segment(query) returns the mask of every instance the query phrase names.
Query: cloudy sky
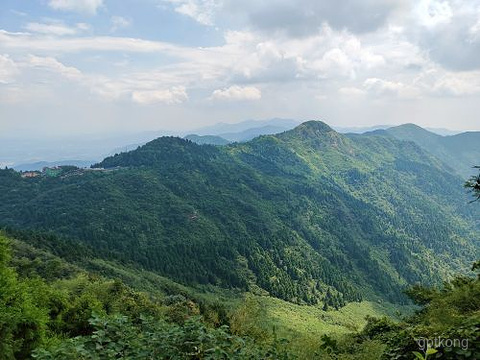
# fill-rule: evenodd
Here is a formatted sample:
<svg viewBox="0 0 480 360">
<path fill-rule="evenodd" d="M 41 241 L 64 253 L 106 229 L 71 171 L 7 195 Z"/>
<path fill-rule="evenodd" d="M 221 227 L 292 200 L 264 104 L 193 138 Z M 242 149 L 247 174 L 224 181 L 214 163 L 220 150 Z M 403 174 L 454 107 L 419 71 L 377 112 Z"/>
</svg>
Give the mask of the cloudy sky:
<svg viewBox="0 0 480 360">
<path fill-rule="evenodd" d="M 247 119 L 292 118 L 301 120 L 320 119 L 337 126 L 359 126 L 413 122 L 423 126 L 480 130 L 480 0 L 166 0 L 1 0 L 0 5 L 0 134 L 37 136 L 49 134 L 126 132 L 165 129 L 190 129 L 219 122 L 236 122 Z"/>
</svg>

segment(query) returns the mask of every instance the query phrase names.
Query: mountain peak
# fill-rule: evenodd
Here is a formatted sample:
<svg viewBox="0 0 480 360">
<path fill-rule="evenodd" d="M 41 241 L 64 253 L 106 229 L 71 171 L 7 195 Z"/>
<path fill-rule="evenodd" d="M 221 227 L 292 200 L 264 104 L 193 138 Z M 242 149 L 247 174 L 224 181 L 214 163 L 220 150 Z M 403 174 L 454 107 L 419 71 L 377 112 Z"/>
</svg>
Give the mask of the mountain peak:
<svg viewBox="0 0 480 360">
<path fill-rule="evenodd" d="M 324 122 L 320 121 L 308 121 L 301 124 L 295 128 L 289 131 L 274 136 L 288 143 L 297 144 L 293 146 L 308 146 L 312 148 L 319 149 L 335 148 L 336 150 L 350 152 L 352 151 L 350 140 L 343 135 L 337 132 Z"/>
<path fill-rule="evenodd" d="M 392 127 L 393 128 L 402 128 L 409 129 L 426 130 L 421 127 L 420 126 L 413 123 L 407 123 Z"/>
<path fill-rule="evenodd" d="M 299 137 L 304 139 L 308 138 L 312 139 L 314 138 L 325 137 L 325 135 L 330 134 L 330 135 L 337 134 L 335 130 L 333 130 L 330 126 L 323 122 L 319 121 L 311 120 L 312 121 L 307 121 L 299 125 L 293 129 L 284 133 L 287 137 Z"/>
<path fill-rule="evenodd" d="M 423 134 L 427 136 L 436 137 L 441 137 L 441 135 L 436 134 L 417 125 L 412 123 L 408 123 L 404 124 L 387 129 L 388 132 L 393 132 L 407 134 Z"/>
<path fill-rule="evenodd" d="M 312 120 L 304 122 L 295 128 L 296 129 L 301 130 L 305 130 L 319 132 L 336 132 L 331 127 L 322 121 L 315 120 Z"/>
</svg>

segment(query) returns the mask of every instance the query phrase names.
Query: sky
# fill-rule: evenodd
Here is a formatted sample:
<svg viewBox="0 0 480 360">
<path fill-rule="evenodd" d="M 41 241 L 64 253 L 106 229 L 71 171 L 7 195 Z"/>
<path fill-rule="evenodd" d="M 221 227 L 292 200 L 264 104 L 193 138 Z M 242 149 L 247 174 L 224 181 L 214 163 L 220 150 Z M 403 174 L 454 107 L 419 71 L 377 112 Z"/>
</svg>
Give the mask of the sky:
<svg viewBox="0 0 480 360">
<path fill-rule="evenodd" d="M 155 0 L 1 0 L 0 5 L 0 136 L 34 137 L 79 134 L 105 134 L 163 130 L 193 129 L 221 122 L 232 123 L 248 119 L 289 118 L 301 120 L 322 120 L 333 126 L 367 126 L 385 124 L 415 123 L 419 126 L 480 131 L 480 0 Z"/>
</svg>

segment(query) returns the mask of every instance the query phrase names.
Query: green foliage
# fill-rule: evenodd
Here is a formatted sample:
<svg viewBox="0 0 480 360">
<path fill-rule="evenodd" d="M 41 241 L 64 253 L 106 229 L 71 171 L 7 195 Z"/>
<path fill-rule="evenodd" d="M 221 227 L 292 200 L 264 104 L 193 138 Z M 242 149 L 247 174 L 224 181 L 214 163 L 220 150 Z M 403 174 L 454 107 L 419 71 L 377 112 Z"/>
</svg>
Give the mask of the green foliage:
<svg viewBox="0 0 480 360">
<path fill-rule="evenodd" d="M 471 175 L 471 166 L 477 162 L 480 157 L 480 151 L 478 145 L 480 142 L 480 132 L 467 132 L 449 136 L 442 136 L 431 132 L 412 124 L 407 124 L 391 128 L 381 132 L 390 135 L 398 139 L 415 142 L 419 146 L 430 153 L 434 155 L 447 166 L 455 171 L 463 178 Z"/>
<path fill-rule="evenodd" d="M 33 355 L 37 359 L 157 359 L 288 359 L 303 358 L 367 360 L 427 358 L 464 359 L 477 359 L 480 355 L 480 279 L 472 277 L 458 276 L 438 290 L 430 290 L 417 287 L 409 293 L 422 300 L 423 307 L 411 317 L 401 323 L 387 318 L 367 318 L 367 323 L 360 333 L 348 331 L 342 335 L 338 330 L 326 334 L 328 329 L 313 323 L 307 326 L 306 321 L 322 321 L 329 317 L 337 324 L 353 317 L 347 310 L 356 304 L 350 304 L 337 312 L 346 312 L 344 320 L 337 314 L 333 317 L 333 311 L 323 312 L 318 308 L 306 318 L 312 307 L 283 303 L 276 299 L 247 295 L 230 314 L 225 326 L 219 324 L 221 309 L 193 301 L 185 295 L 171 293 L 158 303 L 145 294 L 134 291 L 117 280 L 106 280 L 78 269 L 68 277 L 47 283 L 38 275 L 43 273 L 44 265 L 33 257 L 28 263 L 22 253 L 26 248 L 17 242 L 13 260 L 9 254 L 7 239 L 3 236 L 0 242 L 0 276 L 1 285 L 0 320 L 2 335 L 0 339 L 0 359 L 26 359 Z M 439 336 L 443 339 L 468 339 L 468 347 L 458 344 L 449 347 L 442 345 L 422 353 L 417 339 L 434 339 Z M 21 269 L 32 269 L 20 278 L 15 269 L 8 264 L 19 264 L 15 257 L 23 258 Z M 46 262 L 58 259 L 46 252 L 38 252 Z M 284 306 L 295 307 L 294 313 L 285 312 Z M 290 327 L 296 322 L 301 322 L 306 328 Z M 273 321 L 281 315 L 285 322 Z M 62 268 L 67 266 L 60 260 Z"/>
<path fill-rule="evenodd" d="M 298 304 L 321 305 L 328 309 L 337 309 L 352 301 L 382 299 L 392 302 L 407 302 L 402 290 L 410 283 L 439 284 L 455 271 L 461 270 L 474 259 L 479 244 L 471 241 L 478 233 L 470 210 L 464 209 L 459 180 L 430 156 L 413 144 L 377 136 L 346 136 L 336 133 L 323 123 L 309 122 L 292 131 L 274 136 L 264 136 L 246 143 L 215 147 L 171 137 L 157 139 L 136 150 L 107 158 L 97 166 L 118 169 L 110 172 L 96 171 L 65 177 L 24 179 L 11 170 L 0 171 L 0 224 L 15 229 L 35 229 L 42 232 L 28 237 L 31 244 L 71 261 L 93 257 L 143 268 L 187 285 L 205 284 L 268 294 Z M 40 271 L 66 276 L 51 262 L 51 268 Z M 24 268 L 21 273 L 32 271 Z"/>
<path fill-rule="evenodd" d="M 438 290 L 416 287 L 408 293 L 423 307 L 411 317 L 400 323 L 395 323 L 387 319 L 377 319 L 371 318 L 359 337 L 362 341 L 379 340 L 387 346 L 385 353 L 385 359 L 428 359 L 438 358 L 445 359 L 479 359 L 480 352 L 480 280 L 476 278 L 458 276 Z"/>
<path fill-rule="evenodd" d="M 107 280 L 73 267 L 76 271 L 60 280 L 52 280 L 50 271 L 44 272 L 44 263 L 59 262 L 58 268 L 67 268 L 67 264 L 47 252 L 39 251 L 16 240 L 8 240 L 2 233 L 0 240 L 0 359 L 35 359 L 158 359 L 292 359 L 282 340 L 271 338 L 257 343 L 247 335 L 241 336 L 231 334 L 228 326 L 219 324 L 223 315 L 220 307 L 203 303 L 198 304 L 180 295 L 171 295 L 164 298 L 162 302 L 155 302 L 145 294 L 134 291 L 117 280 Z M 16 249 L 12 261 L 9 249 L 9 242 L 15 243 Z M 11 264 L 16 264 L 23 272 L 21 280 Z M 33 252 L 30 259 L 23 256 L 26 249 Z M 47 284 L 42 275 L 50 280 Z M 39 261 L 33 254 L 42 257 Z M 219 326 L 211 327 L 212 322 Z"/>
<path fill-rule="evenodd" d="M 23 359 L 27 357 L 33 348 L 39 344 L 46 331 L 46 325 L 48 318 L 48 308 L 41 306 L 45 290 L 42 283 L 34 280 L 27 280 L 23 281 L 19 280 L 15 271 L 9 267 L 9 261 L 10 257 L 7 240 L 1 232 L 0 235 L 0 350 L 0 358 L 5 359 Z"/>
<path fill-rule="evenodd" d="M 230 141 L 223 138 L 219 136 L 206 135 L 202 136 L 193 134 L 189 135 L 186 135 L 184 139 L 188 140 L 200 145 L 206 145 L 204 144 L 215 145 L 226 145 L 230 143 Z"/>
<path fill-rule="evenodd" d="M 229 334 L 228 328 L 222 327 L 215 329 L 207 328 L 203 322 L 197 317 L 190 318 L 181 326 L 143 317 L 135 324 L 125 316 L 118 315 L 107 317 L 100 317 L 95 315 L 89 320 L 94 330 L 91 335 L 66 340 L 46 349 L 39 349 L 35 351 L 34 358 L 39 360 L 70 359 L 141 359 L 228 359 L 277 359 L 275 348 L 263 350 L 254 345 L 251 341 Z"/>
<path fill-rule="evenodd" d="M 472 193 L 473 196 L 475 200 L 480 200 L 480 174 L 478 175 L 473 176 L 465 183 L 465 187 L 469 189 Z M 476 168 L 480 168 L 479 166 L 474 167 Z"/>
</svg>

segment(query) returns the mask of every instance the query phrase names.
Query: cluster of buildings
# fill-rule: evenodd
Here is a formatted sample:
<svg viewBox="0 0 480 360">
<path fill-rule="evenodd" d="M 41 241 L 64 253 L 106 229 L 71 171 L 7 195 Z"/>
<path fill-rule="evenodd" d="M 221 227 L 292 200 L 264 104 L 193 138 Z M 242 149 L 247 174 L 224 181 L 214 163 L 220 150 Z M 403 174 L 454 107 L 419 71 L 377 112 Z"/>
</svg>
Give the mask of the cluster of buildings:
<svg viewBox="0 0 480 360">
<path fill-rule="evenodd" d="M 115 169 L 93 168 L 80 168 L 72 166 L 56 166 L 52 167 L 45 167 L 40 171 L 25 171 L 21 173 L 22 178 L 34 178 L 42 176 L 43 177 L 52 177 L 52 178 L 60 176 L 64 177 L 77 176 L 82 175 L 87 172 L 105 172 L 114 170 Z"/>
</svg>

